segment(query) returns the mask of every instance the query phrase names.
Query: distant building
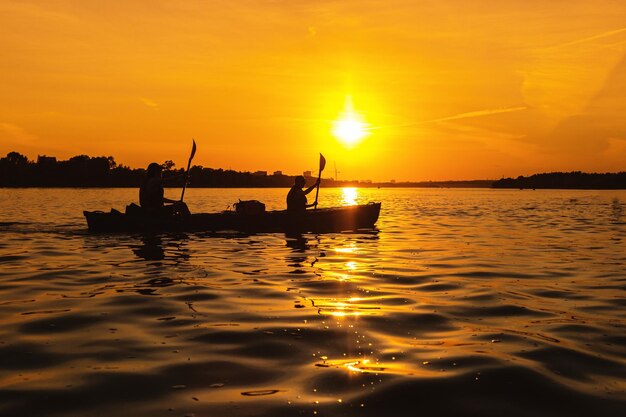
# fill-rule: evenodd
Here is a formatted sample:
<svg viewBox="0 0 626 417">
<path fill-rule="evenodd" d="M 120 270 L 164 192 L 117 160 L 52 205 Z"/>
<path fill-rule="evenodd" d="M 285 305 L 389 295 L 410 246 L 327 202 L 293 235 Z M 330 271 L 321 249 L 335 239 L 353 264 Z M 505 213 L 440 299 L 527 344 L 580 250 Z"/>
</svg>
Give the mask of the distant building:
<svg viewBox="0 0 626 417">
<path fill-rule="evenodd" d="M 283 175 L 282 171 L 278 170 L 279 171 L 276 171 L 272 174 L 275 176 L 281 176 Z"/>
<path fill-rule="evenodd" d="M 56 164 L 57 160 L 56 157 L 51 157 L 40 155 L 39 155 L 37 160 L 37 164 L 40 165 L 52 165 Z"/>
<path fill-rule="evenodd" d="M 390 182 L 390 183 L 395 184 L 396 182 L 396 180 L 395 179 L 391 179 Z"/>
<path fill-rule="evenodd" d="M 253 173 L 253 175 L 258 176 L 267 176 L 267 171 L 257 171 Z"/>
<path fill-rule="evenodd" d="M 310 171 L 304 171 L 303 174 L 304 177 L 312 177 L 312 172 Z"/>
</svg>

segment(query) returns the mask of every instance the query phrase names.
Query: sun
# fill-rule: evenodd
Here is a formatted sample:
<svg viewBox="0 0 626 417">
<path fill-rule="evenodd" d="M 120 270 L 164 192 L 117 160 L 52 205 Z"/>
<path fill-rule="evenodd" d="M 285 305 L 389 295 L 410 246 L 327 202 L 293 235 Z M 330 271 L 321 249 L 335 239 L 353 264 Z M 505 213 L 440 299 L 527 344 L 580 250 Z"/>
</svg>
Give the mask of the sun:
<svg viewBox="0 0 626 417">
<path fill-rule="evenodd" d="M 333 123 L 332 134 L 347 146 L 351 147 L 360 142 L 363 138 L 369 134 L 369 129 L 368 124 L 363 121 L 359 114 L 354 111 L 351 98 L 347 96 L 345 109 L 340 118 Z"/>
<path fill-rule="evenodd" d="M 368 134 L 365 124 L 352 118 L 335 121 L 332 133 L 345 144 L 348 145 L 353 145 L 357 143 Z"/>
</svg>

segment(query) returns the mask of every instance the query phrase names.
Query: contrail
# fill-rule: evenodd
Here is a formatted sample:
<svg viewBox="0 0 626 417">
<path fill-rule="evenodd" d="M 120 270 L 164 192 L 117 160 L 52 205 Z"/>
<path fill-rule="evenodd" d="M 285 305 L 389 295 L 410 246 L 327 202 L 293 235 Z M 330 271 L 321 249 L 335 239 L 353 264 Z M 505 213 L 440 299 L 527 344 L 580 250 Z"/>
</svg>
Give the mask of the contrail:
<svg viewBox="0 0 626 417">
<path fill-rule="evenodd" d="M 418 122 L 414 124 L 425 124 L 434 123 L 453 120 L 478 117 L 496 114 L 506 113 L 520 111 L 528 109 L 528 106 L 522 106 L 518 107 L 493 109 L 481 110 L 463 113 L 451 116 L 424 121 Z"/>
<path fill-rule="evenodd" d="M 365 130 L 375 130 L 393 127 L 393 128 L 402 127 L 418 126 L 428 124 L 461 119 L 472 118 L 505 113 L 515 112 L 529 109 L 529 106 L 520 106 L 518 107 L 489 109 L 467 112 L 435 119 L 420 121 L 409 123 L 405 123 L 392 125 L 376 126 L 367 127 Z"/>
<path fill-rule="evenodd" d="M 619 29 L 613 30 L 605 32 L 589 37 L 568 42 L 562 44 L 548 47 L 544 49 L 556 49 L 575 45 L 593 41 L 595 40 L 613 36 L 622 33 L 626 32 L 626 28 L 621 28 Z"/>
</svg>

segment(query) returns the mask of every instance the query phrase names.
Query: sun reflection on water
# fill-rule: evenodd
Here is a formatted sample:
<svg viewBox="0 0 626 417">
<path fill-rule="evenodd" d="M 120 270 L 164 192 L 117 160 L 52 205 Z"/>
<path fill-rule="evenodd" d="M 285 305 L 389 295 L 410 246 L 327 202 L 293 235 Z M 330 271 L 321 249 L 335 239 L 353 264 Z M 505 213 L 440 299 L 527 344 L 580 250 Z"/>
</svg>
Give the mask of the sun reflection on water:
<svg viewBox="0 0 626 417">
<path fill-rule="evenodd" d="M 315 365 L 319 367 L 344 369 L 350 372 L 362 374 L 388 374 L 422 376 L 434 377 L 436 376 L 440 377 L 442 373 L 424 367 L 412 366 L 408 364 L 397 363 L 382 363 L 375 359 L 355 358 L 330 360 L 325 356 L 320 357 L 323 362 Z"/>
<path fill-rule="evenodd" d="M 358 196 L 358 193 L 356 188 L 352 187 L 347 187 L 342 189 L 343 205 L 357 205 L 357 201 L 356 200 Z"/>
<path fill-rule="evenodd" d="M 311 299 L 312 305 L 318 309 L 318 314 L 336 317 L 358 317 L 364 315 L 375 315 L 380 314 L 381 307 L 372 300 L 364 298 L 352 297 L 351 298 L 335 299 L 327 299 L 321 298 Z"/>
<path fill-rule="evenodd" d="M 351 254 L 355 252 L 356 251 L 356 247 L 353 246 L 349 247 L 335 248 L 334 251 L 338 253 Z"/>
</svg>

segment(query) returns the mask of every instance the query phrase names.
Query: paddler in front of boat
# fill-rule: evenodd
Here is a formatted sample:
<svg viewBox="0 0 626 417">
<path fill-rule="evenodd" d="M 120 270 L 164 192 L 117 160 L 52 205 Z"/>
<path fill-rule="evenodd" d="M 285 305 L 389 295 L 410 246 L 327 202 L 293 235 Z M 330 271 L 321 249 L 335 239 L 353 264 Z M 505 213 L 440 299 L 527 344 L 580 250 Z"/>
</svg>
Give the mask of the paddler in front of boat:
<svg viewBox="0 0 626 417">
<path fill-rule="evenodd" d="M 169 216 L 177 214 L 189 215 L 190 211 L 185 203 L 178 200 L 174 200 L 164 197 L 164 190 L 162 182 L 162 172 L 163 168 L 160 164 L 153 162 L 148 165 L 145 177 L 141 185 L 139 192 L 139 197 L 140 205 L 146 214 L 150 215 L 165 216 Z"/>
<path fill-rule="evenodd" d="M 302 212 L 306 211 L 306 208 L 313 207 L 317 204 L 316 203 L 308 204 L 306 195 L 313 191 L 320 183 L 320 178 L 311 186 L 304 190 L 302 189 L 306 184 L 306 179 L 302 176 L 296 176 L 294 183 L 289 192 L 286 199 L 287 205 L 287 210 L 293 212 Z"/>
</svg>

